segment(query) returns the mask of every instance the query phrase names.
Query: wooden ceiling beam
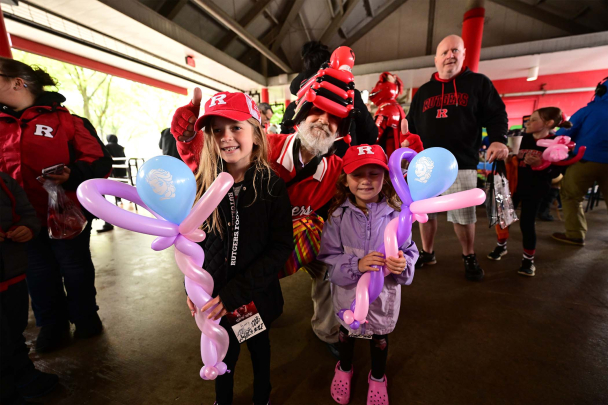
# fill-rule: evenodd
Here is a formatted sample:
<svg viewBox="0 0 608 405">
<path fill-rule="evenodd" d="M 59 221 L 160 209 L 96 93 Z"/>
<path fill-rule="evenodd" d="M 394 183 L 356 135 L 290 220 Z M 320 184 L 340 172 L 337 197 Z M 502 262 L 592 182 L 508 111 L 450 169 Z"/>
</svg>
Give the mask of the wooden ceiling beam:
<svg viewBox="0 0 608 405">
<path fill-rule="evenodd" d="M 409 0 L 393 0 L 393 2 L 388 5 L 371 20 L 352 35 L 347 38 L 340 46 L 351 46 L 365 35 L 383 21 L 390 15 L 394 12 L 402 5 Z"/>
<path fill-rule="evenodd" d="M 253 21 L 260 14 L 265 10 L 272 1 L 273 0 L 259 0 L 247 12 L 238 22 L 242 27 L 246 29 Z M 230 44 L 238 35 L 233 31 L 231 31 L 223 37 L 217 44 L 216 47 L 219 49 L 226 49 Z"/>
<path fill-rule="evenodd" d="M 595 30 L 585 25 L 580 24 L 542 9 L 517 0 L 488 0 L 490 1 L 527 16 L 574 35 L 585 34 L 595 32 Z"/>
<path fill-rule="evenodd" d="M 321 36 L 320 40 L 323 44 L 327 44 L 334 36 L 352 12 L 357 4 L 361 1 L 359 0 L 347 0 L 344 7 L 342 7 L 332 20 L 329 25 Z"/>
</svg>

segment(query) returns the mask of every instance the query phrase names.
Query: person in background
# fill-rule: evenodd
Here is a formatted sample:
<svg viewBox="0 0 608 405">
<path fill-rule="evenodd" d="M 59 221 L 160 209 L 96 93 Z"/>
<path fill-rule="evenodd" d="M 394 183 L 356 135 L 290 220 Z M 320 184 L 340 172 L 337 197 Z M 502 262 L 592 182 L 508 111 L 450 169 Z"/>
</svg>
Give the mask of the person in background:
<svg viewBox="0 0 608 405">
<path fill-rule="evenodd" d="M 570 119 L 573 128 L 561 128 L 556 134 L 570 136 L 577 146 L 573 152 L 577 152 L 580 146 L 586 146 L 587 150 L 580 161 L 567 168 L 561 185 L 560 194 L 565 227 L 565 233 L 559 232 L 552 235 L 554 239 L 565 243 L 584 246 L 586 234 L 588 229 L 582 202 L 589 189 L 596 183 L 606 200 L 608 196 L 608 76 L 596 86 L 594 98 L 589 104 L 576 112 Z"/>
<path fill-rule="evenodd" d="M 161 137 L 159 141 L 159 147 L 162 151 L 162 154 L 174 157 L 181 160 L 181 157 L 178 152 L 176 145 L 176 141 L 174 137 L 171 133 L 170 128 L 166 128 L 161 131 Z"/>
<path fill-rule="evenodd" d="M 508 156 L 507 140 L 508 120 L 504 103 L 488 77 L 471 71 L 463 66 L 465 51 L 463 39 L 456 35 L 450 35 L 442 40 L 438 45 L 435 57 L 437 72 L 432 75 L 431 80 L 422 86 L 414 96 L 407 118 L 410 132 L 419 135 L 425 149 L 433 147 L 442 147 L 454 154 L 458 164 L 458 175 L 453 185 L 443 195 L 476 188 L 480 146 L 482 142 L 482 128 L 486 127 L 490 143 L 486 153 L 488 162 L 492 162 L 496 159 L 503 160 Z M 447 215 L 448 221 L 453 223 L 454 229 L 461 245 L 465 271 L 465 279 L 473 281 L 481 281 L 485 273 L 477 261 L 474 248 L 476 215 L 475 206 L 464 209 L 449 211 Z M 420 225 L 422 244 L 422 250 L 416 266 L 431 265 L 436 263 L 434 248 L 435 235 L 437 231 L 437 214 L 430 214 L 428 222 Z"/>
<path fill-rule="evenodd" d="M 26 399 L 35 398 L 46 394 L 56 387 L 58 380 L 57 375 L 45 373 L 36 369 L 28 354 L 29 350 L 23 333 L 27 326 L 29 305 L 26 279 L 27 259 L 27 244 L 40 229 L 40 222 L 36 216 L 36 212 L 29 202 L 25 193 L 18 183 L 6 173 L 0 172 L 0 377 L 0 404 L 21 404 Z"/>
<path fill-rule="evenodd" d="M 35 68 L 13 59 L 0 58 L 0 144 L 4 147 L 0 167 L 0 171 L 6 172 L 22 186 L 42 225 L 41 231 L 36 234 L 28 246 L 28 258 L 27 281 L 37 326 L 41 328 L 35 343 L 37 352 L 48 352 L 59 347 L 70 332 L 70 321 L 76 325 L 75 338 L 88 338 L 102 333 L 102 325 L 96 301 L 95 272 L 90 250 L 91 214 L 84 212 L 89 220 L 83 231 L 72 239 L 50 239 L 47 221 L 48 209 L 48 194 L 38 180 L 43 170 L 52 167 L 62 168 L 54 174 L 44 174 L 45 178 L 62 187 L 68 197 L 80 208 L 75 191 L 81 183 L 92 178 L 105 178 L 111 173 L 112 158 L 88 120 L 72 114 L 62 104 L 66 100 L 60 93 L 44 91 L 44 86 L 55 86 L 55 81 L 42 68 Z"/>
<path fill-rule="evenodd" d="M 114 158 L 122 158 L 126 157 L 124 151 L 124 147 L 118 144 L 118 139 L 116 135 L 112 134 L 106 136 L 107 143 L 106 148 L 110 154 Z M 127 170 L 123 168 L 113 168 L 112 170 L 111 177 L 120 178 L 125 178 L 127 175 Z M 114 229 L 113 225 L 105 221 L 102 228 L 97 230 L 97 233 L 101 233 L 110 231 Z M 113 164 L 118 165 L 125 165 L 126 161 L 124 159 L 114 160 L 113 158 Z M 116 197 L 117 203 L 122 201 L 120 197 Z"/>
<path fill-rule="evenodd" d="M 271 119 L 274 114 L 274 113 L 271 107 L 268 103 L 259 103 L 258 107 L 261 113 L 262 125 L 265 129 L 268 123 L 269 125 Z"/>
<path fill-rule="evenodd" d="M 124 150 L 124 147 L 118 144 L 118 139 L 116 135 L 112 134 L 106 136 L 107 143 L 106 147 L 108 151 L 113 158 L 122 158 L 126 157 Z M 112 177 L 126 177 L 127 173 L 126 169 L 122 168 L 112 169 Z M 112 161 L 116 164 L 124 164 L 124 160 L 120 160 Z"/>
<path fill-rule="evenodd" d="M 557 126 L 569 128 L 571 123 L 563 120 L 563 113 L 558 107 L 544 107 L 535 111 L 525 125 L 525 130 L 517 156 L 518 164 L 517 185 L 512 199 L 515 208 L 521 204 L 521 212 L 519 220 L 523 243 L 523 258 L 517 274 L 530 277 L 535 276 L 536 269 L 535 265 L 536 237 L 535 223 L 541 201 L 551 188 L 552 179 L 558 176 L 561 170 L 559 166 L 552 165 L 542 170 L 533 169 L 542 164 L 542 153 L 547 148 L 537 145 L 537 141 L 543 139 L 551 139 L 555 136 L 552 131 Z M 488 258 L 492 260 L 500 260 L 507 252 L 507 242 L 509 234 L 507 230 L 502 230 L 507 232 L 498 236 L 497 245 L 493 251 L 488 254 Z"/>
<path fill-rule="evenodd" d="M 327 47 L 320 42 L 312 41 L 303 45 L 301 53 L 303 64 L 303 70 L 291 83 L 290 90 L 293 95 L 297 95 L 301 85 L 308 79 L 315 74 L 324 63 L 329 61 L 331 54 Z M 378 129 L 373 118 L 362 99 L 360 91 L 355 88 L 354 108 L 358 110 L 358 113 L 355 117 L 350 134 L 352 139 L 351 145 L 368 144 L 375 144 L 378 137 Z M 285 112 L 282 124 L 282 134 L 295 133 L 293 118 L 297 107 L 296 103 L 290 103 Z M 349 145 L 342 140 L 336 142 L 336 149 L 335 154 L 340 157 L 344 156 Z"/>
</svg>

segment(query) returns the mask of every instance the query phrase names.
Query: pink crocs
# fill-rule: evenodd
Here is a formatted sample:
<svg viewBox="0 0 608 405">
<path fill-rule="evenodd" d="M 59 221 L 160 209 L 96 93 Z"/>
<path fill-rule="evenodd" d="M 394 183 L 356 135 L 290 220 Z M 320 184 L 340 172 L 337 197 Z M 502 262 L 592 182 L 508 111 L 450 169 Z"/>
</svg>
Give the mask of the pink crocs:
<svg viewBox="0 0 608 405">
<path fill-rule="evenodd" d="M 340 369 L 340 362 L 338 362 L 335 368 L 335 372 L 331 387 L 331 395 L 334 400 L 338 403 L 344 405 L 349 403 L 350 397 L 351 385 L 351 381 L 353 374 L 353 367 L 349 372 L 345 372 Z"/>
<path fill-rule="evenodd" d="M 387 389 L 387 378 L 385 374 L 384 378 L 384 382 L 378 382 L 371 379 L 371 370 L 368 376 L 368 381 L 369 385 L 367 399 L 367 405 L 388 405 L 389 403 Z"/>
</svg>

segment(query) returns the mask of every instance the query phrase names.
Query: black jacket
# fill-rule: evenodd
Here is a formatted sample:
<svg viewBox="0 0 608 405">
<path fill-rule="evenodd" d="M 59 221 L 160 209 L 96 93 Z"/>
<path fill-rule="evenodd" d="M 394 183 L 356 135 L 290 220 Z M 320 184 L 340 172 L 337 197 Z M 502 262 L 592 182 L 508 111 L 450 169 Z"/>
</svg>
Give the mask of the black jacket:
<svg viewBox="0 0 608 405">
<path fill-rule="evenodd" d="M 519 198 L 530 199 L 540 199 L 544 197 L 551 187 L 551 181 L 561 173 L 561 167 L 552 165 L 543 170 L 534 170 L 527 164 L 524 161 L 526 155 L 531 155 L 541 157 L 543 152 L 546 148 L 537 145 L 537 141 L 532 134 L 524 133 L 522 139 L 518 155 L 518 178 L 516 192 Z M 552 139 L 555 135 L 551 135 L 546 139 Z"/>
<path fill-rule="evenodd" d="M 355 117 L 353 126 L 351 128 L 351 145 L 356 145 L 367 144 L 371 145 L 376 143 L 378 136 L 378 129 L 372 116 L 363 102 L 360 91 L 355 89 L 354 107 L 359 111 Z M 290 86 L 290 90 L 293 95 L 296 95 L 300 88 L 301 83 L 308 78 L 304 73 L 300 73 L 292 82 Z M 340 157 L 343 157 L 349 145 L 342 141 L 336 142 L 336 149 L 335 154 Z M 295 103 L 291 103 L 287 108 L 282 122 L 293 119 L 295 112 Z M 288 127 L 282 124 L 281 128 L 283 133 L 294 133 L 293 127 Z"/>
<path fill-rule="evenodd" d="M 290 200 L 284 183 L 273 171 L 269 179 L 267 174 L 258 173 L 254 186 L 254 170 L 253 166 L 246 173 L 236 204 L 239 217 L 239 233 L 235 266 L 230 263 L 232 247 L 232 216 L 229 195 L 224 198 L 218 207 L 223 236 L 210 231 L 202 243 L 205 253 L 204 269 L 210 273 L 214 280 L 213 297 L 218 295 L 227 310 L 232 311 L 243 305 L 254 302 L 264 322 L 268 325 L 282 313 L 283 299 L 278 274 L 283 268 L 294 248 Z"/>
<path fill-rule="evenodd" d="M 163 155 L 171 156 L 176 158 L 182 160 L 182 159 L 177 150 L 175 137 L 171 133 L 169 128 L 165 128 L 161 133 L 161 137 L 159 141 L 159 147 L 162 151 Z"/>
<path fill-rule="evenodd" d="M 114 138 L 109 140 L 105 146 L 108 151 L 113 158 L 120 157 L 124 158 L 125 156 L 124 147 L 118 144 L 115 135 Z M 113 177 L 122 178 L 127 176 L 127 170 L 123 168 L 113 168 L 111 175 Z M 113 160 L 113 164 L 123 165 L 127 162 L 123 159 L 118 160 Z"/>
<path fill-rule="evenodd" d="M 448 81 L 441 81 L 436 74 L 415 93 L 408 115 L 409 131 L 420 136 L 425 149 L 432 147 L 442 147 L 453 153 L 457 160 L 459 169 L 476 169 L 479 161 L 478 153 L 482 139 L 482 127 L 486 128 L 490 142 L 506 143 L 508 126 L 507 113 L 503 102 L 489 78 L 482 74 L 473 73 L 467 67 L 462 73 Z"/>
<path fill-rule="evenodd" d="M 0 172 L 0 231 L 5 234 L 19 226 L 26 226 L 32 231 L 33 235 L 37 235 L 40 230 L 40 222 L 37 217 L 36 212 L 29 202 L 25 192 L 14 179 L 4 172 Z M 5 239 L 0 245 L 0 283 L 21 275 L 26 273 L 27 261 L 26 243 L 15 242 L 10 239 Z"/>
</svg>

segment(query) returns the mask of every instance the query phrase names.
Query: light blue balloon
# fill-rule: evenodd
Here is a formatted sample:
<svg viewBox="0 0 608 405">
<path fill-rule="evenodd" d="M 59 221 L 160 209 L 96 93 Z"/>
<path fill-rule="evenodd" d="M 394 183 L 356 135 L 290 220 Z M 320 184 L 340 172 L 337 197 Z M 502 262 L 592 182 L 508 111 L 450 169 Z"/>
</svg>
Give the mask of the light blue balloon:
<svg viewBox="0 0 608 405">
<path fill-rule="evenodd" d="M 136 189 L 143 202 L 151 209 L 167 220 L 175 224 L 180 224 L 189 214 L 195 199 L 197 186 L 195 178 L 189 167 L 182 161 L 170 156 L 157 156 L 145 162 L 138 172 Z"/>
<path fill-rule="evenodd" d="M 435 147 L 424 150 L 416 155 L 409 165 L 407 179 L 413 201 L 417 201 L 437 196 L 447 190 L 455 182 L 458 172 L 458 164 L 453 154 L 444 148 Z"/>
</svg>

